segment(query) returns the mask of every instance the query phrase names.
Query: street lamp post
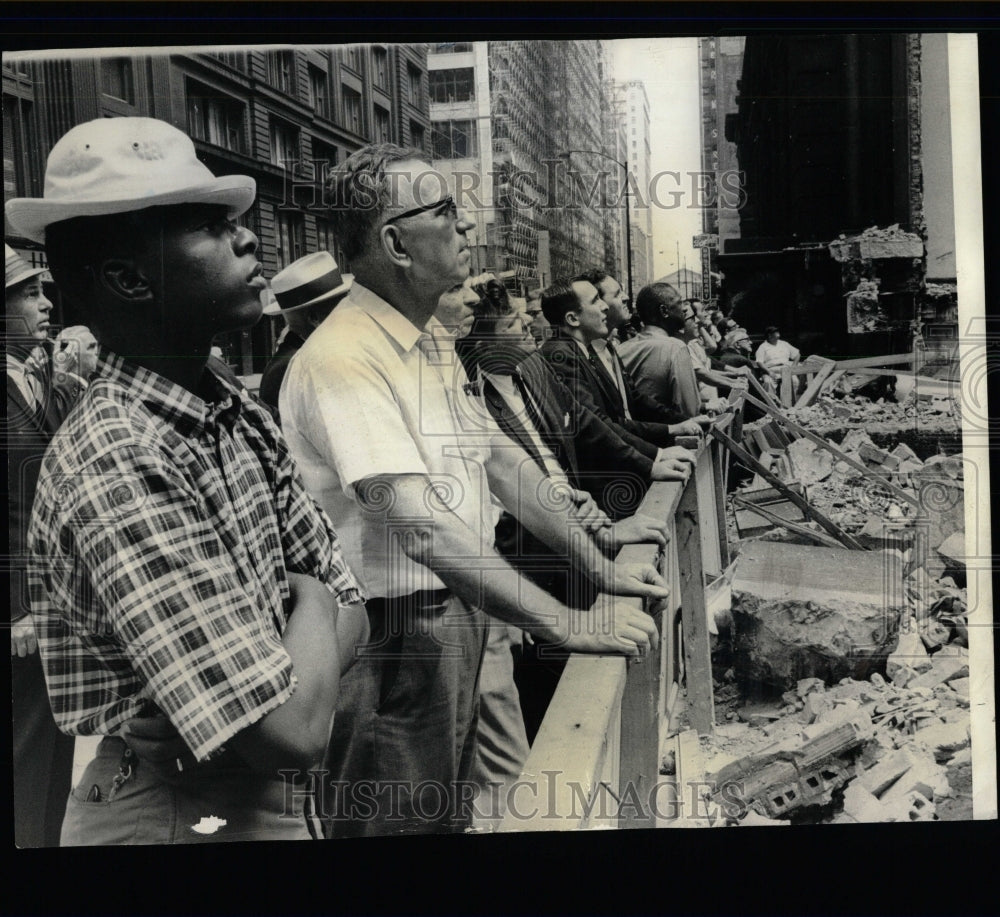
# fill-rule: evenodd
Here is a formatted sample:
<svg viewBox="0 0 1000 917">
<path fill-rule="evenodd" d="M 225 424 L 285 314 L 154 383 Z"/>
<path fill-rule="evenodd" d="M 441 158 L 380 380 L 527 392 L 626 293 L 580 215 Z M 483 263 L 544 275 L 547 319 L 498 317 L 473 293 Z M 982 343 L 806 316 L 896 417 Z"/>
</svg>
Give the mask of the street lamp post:
<svg viewBox="0 0 1000 917">
<path fill-rule="evenodd" d="M 627 163 L 623 162 L 608 154 L 598 150 L 570 149 L 560 155 L 568 161 L 571 154 L 576 153 L 596 155 L 612 161 L 622 168 L 624 172 L 625 182 L 624 188 L 626 225 L 625 230 L 627 270 L 627 286 L 630 305 L 634 308 L 631 234 L 628 171 Z"/>
</svg>

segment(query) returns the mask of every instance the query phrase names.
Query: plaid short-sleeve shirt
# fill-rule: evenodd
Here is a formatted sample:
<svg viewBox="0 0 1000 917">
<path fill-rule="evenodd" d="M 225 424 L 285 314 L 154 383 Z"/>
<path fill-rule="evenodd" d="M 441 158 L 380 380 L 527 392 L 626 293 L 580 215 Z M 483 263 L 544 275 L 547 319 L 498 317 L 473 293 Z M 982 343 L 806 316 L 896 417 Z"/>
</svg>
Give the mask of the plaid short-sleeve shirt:
<svg viewBox="0 0 1000 917">
<path fill-rule="evenodd" d="M 364 601 L 364 594 L 345 564 L 333 525 L 305 491 L 280 432 L 267 412 L 245 392 L 206 370 L 206 382 L 217 394 L 209 403 L 162 377 L 103 349 L 91 386 L 52 441 L 44 460 L 28 535 L 30 599 L 53 712 L 60 729 L 71 734 L 109 734 L 153 704 L 168 716 L 199 760 L 215 755 L 228 739 L 284 702 L 296 688 L 290 659 L 282 645 L 289 570 L 322 580 L 343 606 Z"/>
</svg>

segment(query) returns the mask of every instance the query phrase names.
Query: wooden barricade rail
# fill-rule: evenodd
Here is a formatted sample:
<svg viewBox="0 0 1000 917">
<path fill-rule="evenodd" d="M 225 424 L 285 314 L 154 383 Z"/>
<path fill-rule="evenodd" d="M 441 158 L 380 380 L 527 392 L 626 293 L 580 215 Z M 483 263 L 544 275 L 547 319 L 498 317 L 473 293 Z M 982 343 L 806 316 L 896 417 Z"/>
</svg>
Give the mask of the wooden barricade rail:
<svg viewBox="0 0 1000 917">
<path fill-rule="evenodd" d="M 623 563 L 655 563 L 672 591 L 657 619 L 660 636 L 660 648 L 652 657 L 633 663 L 618 655 L 574 654 L 570 657 L 531 749 L 499 831 L 573 830 L 596 827 L 645 828 L 656 827 L 659 805 L 666 805 L 666 793 L 659 801 L 661 744 L 667 729 L 675 730 L 681 684 L 687 689 L 686 713 L 691 727 L 702 735 L 714 730 L 714 702 L 706 602 L 706 578 L 720 575 L 730 561 L 725 526 L 724 487 L 726 454 L 721 444 L 710 436 L 698 447 L 696 465 L 686 482 L 653 482 L 638 512 L 668 522 L 668 542 L 664 549 L 654 544 L 624 545 L 616 559 Z M 717 424 L 726 429 L 734 417 L 726 414 Z M 619 597 L 617 603 L 641 603 L 639 598 Z"/>
</svg>

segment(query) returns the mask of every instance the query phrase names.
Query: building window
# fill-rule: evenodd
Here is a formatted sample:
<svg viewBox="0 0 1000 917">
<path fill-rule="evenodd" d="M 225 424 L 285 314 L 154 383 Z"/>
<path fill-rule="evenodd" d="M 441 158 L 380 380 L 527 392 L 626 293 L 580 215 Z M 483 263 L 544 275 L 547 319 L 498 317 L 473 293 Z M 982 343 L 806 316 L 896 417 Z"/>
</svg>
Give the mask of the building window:
<svg viewBox="0 0 1000 917">
<path fill-rule="evenodd" d="M 374 140 L 377 142 L 390 142 L 390 119 L 388 111 L 378 106 L 374 106 Z"/>
<path fill-rule="evenodd" d="M 456 53 L 472 51 L 472 42 L 444 42 L 434 44 L 432 50 L 436 53 Z"/>
<path fill-rule="evenodd" d="M 310 64 L 308 67 L 309 81 L 310 103 L 315 115 L 329 119 L 329 108 L 327 86 L 327 73 L 323 70 Z"/>
<path fill-rule="evenodd" d="M 474 75 L 473 68 L 455 68 L 457 69 L 435 70 L 429 71 L 430 91 L 430 101 L 440 103 L 456 102 L 473 100 L 475 96 Z"/>
<path fill-rule="evenodd" d="M 349 262 L 344 258 L 343 253 L 338 246 L 330 223 L 325 220 L 317 219 L 318 250 L 329 252 L 334 258 L 342 274 L 351 272 Z"/>
<path fill-rule="evenodd" d="M 242 72 L 247 72 L 247 56 L 246 52 L 216 52 L 209 55 L 232 69 Z"/>
<path fill-rule="evenodd" d="M 372 81 L 374 86 L 387 91 L 389 90 L 389 56 L 387 51 L 382 48 L 375 47 L 372 51 L 372 62 L 373 66 Z"/>
<path fill-rule="evenodd" d="M 295 63 L 292 51 L 281 51 L 279 52 L 271 52 L 268 56 L 268 78 L 271 86 L 275 89 L 288 95 L 294 95 L 294 71 Z"/>
<path fill-rule="evenodd" d="M 292 167 L 299 161 L 299 130 L 291 125 L 276 119 L 272 118 L 271 122 L 270 145 L 271 162 L 275 165 L 288 168 Z"/>
<path fill-rule="evenodd" d="M 26 61 L 15 59 L 10 59 L 4 58 L 2 67 L 13 75 L 24 76 L 29 76 L 27 65 Z"/>
<path fill-rule="evenodd" d="M 344 115 L 344 123 L 347 128 L 357 134 L 362 134 L 361 111 L 361 97 L 359 93 L 345 86 L 342 91 Z"/>
<path fill-rule="evenodd" d="M 277 248 L 276 252 L 279 271 L 305 254 L 305 235 L 304 218 L 301 213 L 290 211 L 279 211 L 277 222 Z"/>
<path fill-rule="evenodd" d="M 4 95 L 3 100 L 3 150 L 4 172 L 4 197 L 29 196 L 35 193 L 30 172 L 32 164 L 27 139 L 31 132 L 31 106 L 28 102 Z"/>
<path fill-rule="evenodd" d="M 410 103 L 416 107 L 421 107 L 422 103 L 421 82 L 422 84 L 422 71 L 410 65 L 408 67 L 408 99 Z"/>
<path fill-rule="evenodd" d="M 362 71 L 361 60 L 361 48 L 356 45 L 346 47 L 346 63 L 350 68 L 360 75 Z"/>
<path fill-rule="evenodd" d="M 126 102 L 131 105 L 135 103 L 135 94 L 132 61 L 128 58 L 102 59 L 101 69 L 102 83 L 102 93 Z"/>
<path fill-rule="evenodd" d="M 189 80 L 187 84 L 187 117 L 188 133 L 193 137 L 238 153 L 246 153 L 245 130 L 245 106 L 240 102 L 193 81 Z"/>
<path fill-rule="evenodd" d="M 419 150 L 424 150 L 425 142 L 425 130 L 423 126 L 415 122 L 411 122 L 410 128 L 411 138 L 411 145 Z"/>
<path fill-rule="evenodd" d="M 336 166 L 338 160 L 336 147 L 314 140 L 312 146 L 313 154 L 312 158 L 314 174 L 317 184 L 321 187 L 325 182 L 330 170 Z"/>
<path fill-rule="evenodd" d="M 434 121 L 431 126 L 432 130 L 431 139 L 434 158 L 443 159 L 452 159 L 474 157 L 478 154 L 478 150 L 474 128 L 475 124 L 472 120 Z"/>
</svg>

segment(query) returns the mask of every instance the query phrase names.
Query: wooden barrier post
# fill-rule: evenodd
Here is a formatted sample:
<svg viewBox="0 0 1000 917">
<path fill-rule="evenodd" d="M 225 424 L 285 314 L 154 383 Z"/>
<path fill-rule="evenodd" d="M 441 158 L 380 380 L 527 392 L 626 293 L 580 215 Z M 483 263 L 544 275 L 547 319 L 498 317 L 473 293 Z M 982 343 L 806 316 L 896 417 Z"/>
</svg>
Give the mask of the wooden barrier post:
<svg viewBox="0 0 1000 917">
<path fill-rule="evenodd" d="M 699 511 L 696 481 L 692 476 L 682 494 L 677 513 L 677 544 L 682 613 L 685 667 L 689 710 L 692 727 L 702 734 L 711 734 L 714 729 L 714 697 L 709 636 L 706 615 L 706 598 L 699 529 Z"/>
<path fill-rule="evenodd" d="M 627 563 L 657 561 L 672 590 L 659 622 L 660 652 L 640 662 L 628 664 L 624 656 L 571 655 L 521 773 L 517 794 L 499 826 L 499 831 L 566 830 L 601 826 L 656 827 L 657 818 L 648 806 L 659 781 L 661 743 L 668 714 L 673 717 L 681 680 L 686 683 L 691 727 L 704 735 L 714 729 L 714 702 L 699 513 L 699 479 L 713 487 L 719 479 L 713 468 L 713 445 L 707 441 L 699 446 L 697 462 L 709 472 L 696 468 L 685 483 L 662 482 L 652 485 L 639 511 L 667 521 L 671 536 L 664 551 L 651 544 L 625 546 L 617 559 Z M 714 501 L 707 512 L 715 523 Z M 622 596 L 618 602 L 639 602 Z"/>
<path fill-rule="evenodd" d="M 779 394 L 782 405 L 787 408 L 793 406 L 794 394 L 794 387 L 792 369 L 791 365 L 781 367 L 780 391 Z"/>
<path fill-rule="evenodd" d="M 664 676 L 669 638 L 668 627 L 672 617 L 668 609 L 659 613 L 656 620 L 660 641 L 657 651 L 647 659 L 629 663 L 621 704 L 620 746 L 621 750 L 618 791 L 622 804 L 617 825 L 622 828 L 655 828 L 655 819 L 647 805 L 652 788 L 658 778 L 660 758 L 660 739 L 664 707 Z M 642 505 L 642 512 L 653 518 L 666 518 L 673 514 L 680 484 L 669 484 L 649 491 Z M 664 556 L 670 545 L 661 551 L 651 544 L 625 546 L 619 553 L 617 560 L 623 563 L 655 563 L 661 574 L 665 573 Z M 669 608 L 674 604 L 674 595 L 663 604 Z"/>
</svg>

